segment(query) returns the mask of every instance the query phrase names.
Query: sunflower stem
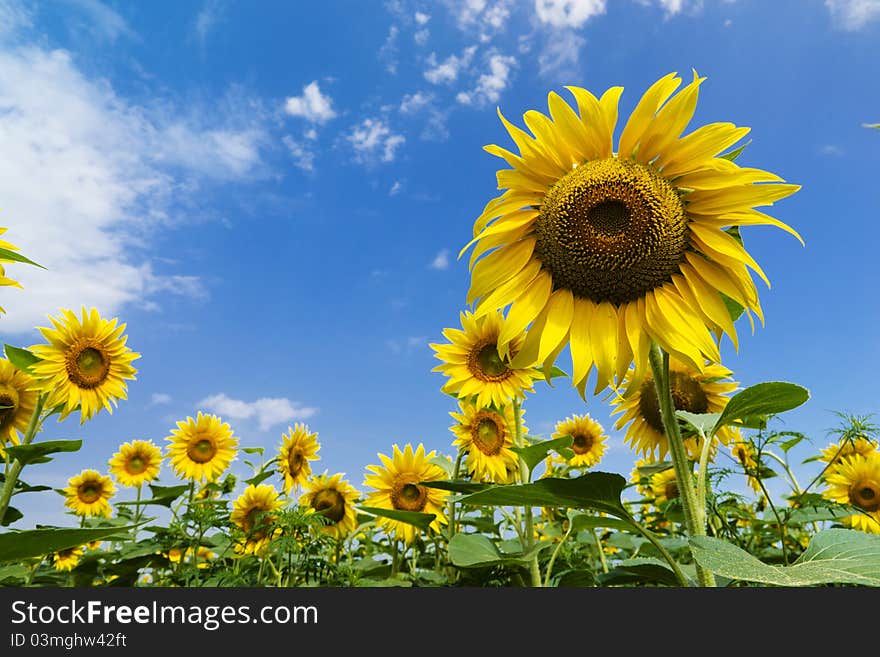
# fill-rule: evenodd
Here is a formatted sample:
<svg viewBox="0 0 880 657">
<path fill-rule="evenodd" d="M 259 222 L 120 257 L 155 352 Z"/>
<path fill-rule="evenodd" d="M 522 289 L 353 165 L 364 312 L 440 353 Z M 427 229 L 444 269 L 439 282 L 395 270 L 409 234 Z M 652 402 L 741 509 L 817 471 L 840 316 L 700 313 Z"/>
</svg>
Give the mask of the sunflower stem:
<svg viewBox="0 0 880 657">
<path fill-rule="evenodd" d="M 5 474 L 5 480 L 3 489 L 0 495 L 0 522 L 5 516 L 10 503 L 13 492 L 19 476 L 24 466 L 20 460 L 15 459 Z M 30 444 L 33 440 L 41 423 L 41 416 L 43 408 L 47 398 L 46 393 L 40 393 L 38 397 L 33 411 L 24 437 L 21 444 L 26 445 Z"/>
<path fill-rule="evenodd" d="M 456 526 L 455 503 L 454 496 L 450 496 L 450 500 L 448 503 L 449 525 L 448 523 L 449 534 L 448 534 L 450 541 L 457 531 Z M 460 467 L 464 454 L 463 450 L 459 449 L 454 466 L 452 479 L 457 480 L 460 474 Z"/>
<path fill-rule="evenodd" d="M 531 552 L 534 546 L 534 531 L 532 510 L 530 506 L 523 507 L 525 541 L 523 547 L 525 553 Z M 522 430 L 521 406 L 518 398 L 514 398 L 513 402 L 515 435 L 514 442 L 519 447 L 524 447 L 524 438 Z M 541 587 L 542 583 L 537 554 L 532 557 L 529 567 L 532 587 Z M 523 484 L 529 483 L 530 473 L 524 458 L 519 457 L 520 479 Z"/>
<path fill-rule="evenodd" d="M 592 534 L 595 542 L 603 573 L 608 573 L 609 569 L 606 557 L 605 556 L 603 547 L 599 536 L 594 527 L 592 530 Z"/>
<path fill-rule="evenodd" d="M 659 348 L 656 343 L 652 343 L 649 354 L 650 363 L 657 393 L 661 416 L 676 476 L 680 500 L 685 518 L 686 531 L 689 538 L 693 536 L 705 536 L 705 522 L 700 520 L 705 515 L 698 512 L 698 495 L 695 489 L 691 466 L 684 445 L 675 411 L 669 377 L 669 354 Z M 697 578 L 700 585 L 710 587 L 715 586 L 714 575 L 696 563 Z"/>
<path fill-rule="evenodd" d="M 566 540 L 568 539 L 571 533 L 571 525 L 555 548 L 547 565 L 545 575 L 543 586 L 548 588 L 553 568 L 558 554 Z"/>
</svg>

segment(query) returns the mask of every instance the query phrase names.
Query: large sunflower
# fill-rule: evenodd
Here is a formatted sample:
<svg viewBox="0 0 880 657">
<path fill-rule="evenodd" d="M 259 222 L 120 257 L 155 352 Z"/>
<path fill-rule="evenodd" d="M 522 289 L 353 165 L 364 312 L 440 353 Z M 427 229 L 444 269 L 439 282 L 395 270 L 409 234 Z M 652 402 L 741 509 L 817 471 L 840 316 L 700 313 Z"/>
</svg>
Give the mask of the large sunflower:
<svg viewBox="0 0 880 657">
<path fill-rule="evenodd" d="M 557 423 L 552 438 L 554 439 L 571 436 L 573 440 L 571 448 L 575 455 L 567 462 L 569 466 L 576 467 L 588 468 L 599 463 L 606 449 L 607 437 L 601 424 L 587 414 L 583 415 L 575 415 Z"/>
<path fill-rule="evenodd" d="M 32 345 L 31 351 L 42 360 L 32 366 L 34 377 L 41 379 L 41 387 L 50 394 L 47 403 L 48 407 L 63 406 L 59 417 L 63 419 L 80 406 L 82 423 L 104 408 L 111 413 L 118 400 L 127 398 L 127 380 L 133 380 L 137 371 L 130 363 L 141 356 L 126 346 L 125 324 L 118 324 L 118 319 L 104 320 L 93 307 L 89 312 L 83 306 L 80 319 L 72 310 L 62 309 L 62 319 L 49 318 L 55 328 L 38 328 L 49 344 Z"/>
<path fill-rule="evenodd" d="M 619 385 L 633 360 L 636 366 L 629 380 L 637 385 L 648 368 L 648 353 L 652 341 L 699 372 L 720 359 L 718 346 L 709 331 L 738 340 L 724 296 L 764 318 L 748 266 L 767 279 L 739 240 L 735 229 L 747 225 L 770 223 L 799 237 L 793 228 L 753 208 L 770 205 L 798 190 L 773 173 L 739 166 L 720 154 L 743 138 L 749 131 L 729 123 L 712 123 L 681 137 L 694 112 L 702 79 L 697 77 L 675 96 L 681 80 L 674 72 L 658 80 L 644 94 L 623 129 L 616 153 L 612 144 L 622 87 L 612 87 L 598 100 L 587 90 L 570 86 L 579 114 L 556 93 L 549 93 L 550 117 L 528 110 L 523 118 L 533 137 L 499 115 L 519 151 L 518 155 L 493 144 L 484 148 L 513 167 L 497 172 L 498 188 L 507 190 L 488 204 L 473 226 L 475 249 L 471 257 L 472 279 L 467 302 L 477 301 L 476 317 L 512 304 L 498 346 L 501 357 L 507 355 L 509 341 L 531 324 L 527 338 L 511 366 L 552 363 L 565 344 L 571 344 L 573 382 L 583 394 L 591 367 L 597 367 L 597 392 L 608 384 Z"/>
<path fill-rule="evenodd" d="M 110 473 L 116 478 L 117 482 L 124 486 L 137 487 L 155 480 L 158 476 L 162 459 L 161 450 L 151 441 L 137 440 L 121 444 L 119 449 L 111 458 L 109 462 Z"/>
<path fill-rule="evenodd" d="M 475 480 L 502 483 L 508 482 L 508 472 L 516 468 L 518 456 L 510 448 L 514 446 L 513 431 L 515 422 L 513 406 L 509 404 L 500 412 L 492 407 L 482 408 L 465 401 L 459 401 L 460 413 L 449 412 L 456 422 L 450 429 L 456 437 L 452 445 L 467 452 L 466 468 Z M 528 431 L 523 425 L 522 436 Z"/>
<path fill-rule="evenodd" d="M 282 445 L 280 449 L 278 460 L 278 469 L 284 478 L 284 489 L 287 494 L 296 486 L 302 486 L 312 473 L 310 461 L 320 460 L 318 453 L 320 446 L 317 440 L 318 434 L 310 431 L 307 425 L 298 422 L 294 428 L 290 428 L 287 434 L 282 436 Z"/>
<path fill-rule="evenodd" d="M 214 481 L 227 469 L 230 463 L 234 459 L 238 442 L 229 424 L 224 422 L 217 416 L 204 414 L 199 410 L 196 420 L 189 416 L 185 421 L 177 422 L 177 429 L 171 429 L 171 435 L 165 438 L 171 443 L 167 448 L 169 460 L 177 475 L 182 478 L 203 481 Z"/>
<path fill-rule="evenodd" d="M 354 506 L 359 494 L 347 481 L 342 479 L 343 474 L 339 473 L 329 476 L 325 473 L 308 480 L 305 486 L 306 491 L 301 498 L 300 503 L 325 517 L 329 522 L 320 529 L 336 538 L 343 538 L 357 527 L 357 512 Z"/>
<path fill-rule="evenodd" d="M 33 389 L 34 382 L 31 376 L 15 367 L 12 363 L 5 359 L 0 359 L 0 456 L 3 452 L 3 447 L 6 443 L 19 444 L 19 433 L 25 433 L 35 406 L 38 393 Z"/>
<path fill-rule="evenodd" d="M 510 359 L 518 354 L 519 348 L 525 338 L 522 328 L 511 334 L 502 312 L 482 313 L 478 318 L 467 311 L 460 314 L 461 329 L 444 328 L 443 334 L 450 342 L 445 344 L 431 344 L 434 354 L 443 363 L 432 370 L 441 372 L 450 378 L 441 390 L 462 398 L 476 397 L 474 403 L 481 407 L 495 406 L 500 408 L 514 399 L 524 397 L 525 391 L 533 392 L 533 381 L 542 376 L 532 367 L 535 361 L 522 363 L 516 367 L 510 366 Z M 503 335 L 505 339 L 504 354 L 499 349 L 499 342 Z"/>
<path fill-rule="evenodd" d="M 75 514 L 82 516 L 99 516 L 110 517 L 112 510 L 109 500 L 116 492 L 115 486 L 109 477 L 102 475 L 97 471 L 91 469 L 87 469 L 72 477 L 68 481 L 68 485 L 64 490 L 66 497 L 64 505 L 73 510 Z"/>
<path fill-rule="evenodd" d="M 383 466 L 368 465 L 364 485 L 376 489 L 367 495 L 366 505 L 379 508 L 428 513 L 436 515 L 430 526 L 434 531 L 440 532 L 440 523 L 447 523 L 443 508 L 448 492 L 443 490 L 418 485 L 418 482 L 442 480 L 447 478 L 445 470 L 429 461 L 436 456 L 435 450 L 426 454 L 422 443 L 414 450 L 411 444 L 405 444 L 403 452 L 395 443 L 392 458 L 380 453 L 378 456 Z M 378 524 L 393 532 L 396 538 L 402 538 L 407 545 L 414 540 L 418 531 L 416 527 L 404 522 L 382 517 L 377 517 Z"/>
<path fill-rule="evenodd" d="M 616 394 L 613 402 L 615 409 L 612 414 L 623 414 L 615 423 L 615 428 L 619 429 L 630 423 L 624 440 L 638 453 L 662 460 L 670 450 L 663 426 L 653 374 L 646 372 L 638 388 L 629 396 Z M 738 384 L 728 379 L 733 373 L 721 365 L 708 363 L 699 371 L 671 357 L 669 361 L 669 382 L 675 409 L 696 413 L 717 413 L 722 411 L 728 402 L 728 397 L 723 395 L 736 389 Z M 701 445 L 695 436 L 683 430 L 685 446 L 691 459 L 699 459 Z M 719 430 L 716 436 L 726 446 L 740 434 L 736 428 L 727 426 Z M 624 385 L 628 384 L 633 372 L 631 368 L 624 380 Z"/>
<path fill-rule="evenodd" d="M 856 529 L 871 533 L 880 534 L 880 453 L 873 453 L 866 457 L 856 454 L 842 459 L 830 468 L 824 477 L 829 488 L 822 493 L 827 498 L 862 509 L 865 513 L 857 513 L 846 518 L 846 523 Z"/>
<path fill-rule="evenodd" d="M 244 540 L 236 545 L 235 551 L 242 554 L 254 554 L 261 556 L 265 551 L 270 541 L 279 533 L 278 529 L 271 530 L 274 519 L 275 512 L 283 506 L 283 502 L 275 488 L 270 485 L 262 484 L 257 486 L 249 485 L 234 503 L 230 517 L 230 521 L 244 531 L 245 535 Z"/>
</svg>

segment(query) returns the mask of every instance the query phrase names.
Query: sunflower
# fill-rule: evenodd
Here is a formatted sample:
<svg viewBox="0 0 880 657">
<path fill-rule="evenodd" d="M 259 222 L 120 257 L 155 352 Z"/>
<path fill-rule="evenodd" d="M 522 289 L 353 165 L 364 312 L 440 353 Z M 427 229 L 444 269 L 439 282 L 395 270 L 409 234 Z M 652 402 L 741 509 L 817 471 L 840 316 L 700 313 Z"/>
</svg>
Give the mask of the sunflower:
<svg viewBox="0 0 880 657">
<path fill-rule="evenodd" d="M 64 490 L 66 497 L 64 505 L 73 510 L 76 515 L 83 516 L 99 516 L 110 517 L 112 510 L 109 501 L 116 491 L 115 486 L 109 477 L 91 469 L 87 469 L 68 479 L 68 486 Z"/>
<path fill-rule="evenodd" d="M 801 239 L 793 229 L 753 207 L 770 205 L 800 189 L 770 172 L 740 167 L 719 153 L 739 142 L 750 130 L 727 123 L 712 123 L 681 137 L 695 110 L 701 78 L 697 77 L 674 97 L 681 80 L 674 72 L 660 79 L 645 92 L 623 129 L 616 153 L 612 144 L 622 87 L 612 87 L 598 100 L 587 90 L 570 86 L 579 114 L 556 93 L 549 93 L 549 117 L 535 111 L 525 112 L 524 121 L 534 137 L 500 117 L 520 154 L 490 144 L 484 149 L 512 166 L 497 172 L 498 188 L 507 190 L 489 202 L 474 224 L 474 238 L 462 251 L 477 243 L 471 258 L 472 277 L 467 302 L 477 302 L 475 317 L 512 304 L 497 349 L 505 356 L 510 339 L 532 324 L 527 337 L 511 366 L 552 363 L 565 344 L 570 344 L 573 367 L 572 381 L 582 394 L 593 365 L 597 368 L 596 393 L 608 384 L 620 384 L 631 363 L 636 363 L 629 382 L 637 385 L 648 368 L 648 354 L 652 341 L 697 371 L 705 370 L 705 361 L 720 362 L 719 348 L 709 331 L 728 334 L 736 346 L 737 338 L 725 296 L 764 319 L 749 267 L 768 280 L 738 238 L 738 227 L 756 224 L 776 225 Z"/>
<path fill-rule="evenodd" d="M 859 513 L 849 516 L 845 520 L 850 527 L 867 532 L 880 534 L 880 453 L 875 452 L 868 456 L 854 455 L 844 458 L 835 464 L 825 476 L 825 480 L 829 487 L 823 494 L 827 498 L 862 509 L 865 513 Z"/>
<path fill-rule="evenodd" d="M 166 555 L 170 563 L 179 564 L 182 560 L 186 563 L 192 563 L 192 558 L 194 553 L 192 547 L 188 547 L 184 549 L 180 548 L 171 548 Z M 215 553 L 205 546 L 199 546 L 197 551 L 198 561 L 197 567 L 203 569 L 209 566 L 208 561 L 216 557 Z"/>
<path fill-rule="evenodd" d="M 52 554 L 54 568 L 59 571 L 70 571 L 78 565 L 80 559 L 83 555 L 84 551 L 82 546 L 78 546 L 59 551 Z"/>
<path fill-rule="evenodd" d="M 662 460 L 670 450 L 663 426 L 654 379 L 652 373 L 648 372 L 643 375 L 642 383 L 629 396 L 616 394 L 613 402 L 615 409 L 612 414 L 623 414 L 615 423 L 615 428 L 620 429 L 629 423 L 625 439 L 636 452 L 646 456 L 653 455 Z M 669 357 L 669 381 L 675 409 L 699 414 L 721 412 L 729 401 L 724 395 L 736 389 L 738 384 L 728 379 L 733 375 L 729 369 L 717 364 L 706 364 L 701 370 L 696 370 L 685 363 Z M 687 451 L 692 459 L 699 459 L 701 445 L 696 436 L 690 435 L 683 429 Z M 740 434 L 735 427 L 725 426 L 715 436 L 726 445 Z M 632 367 L 624 380 L 624 386 L 634 374 Z"/>
<path fill-rule="evenodd" d="M 366 505 L 379 508 L 434 514 L 435 517 L 430 526 L 433 530 L 440 532 L 440 523 L 447 523 L 443 508 L 448 492 L 443 490 L 418 485 L 418 483 L 446 479 L 446 473 L 441 467 L 430 462 L 436 455 L 435 450 L 426 454 L 421 442 L 414 451 L 411 444 L 405 444 L 403 452 L 395 443 L 392 458 L 382 454 L 377 454 L 384 466 L 368 465 L 364 485 L 377 489 L 367 495 Z M 382 517 L 377 517 L 377 523 L 408 544 L 412 543 L 418 532 L 417 528 L 410 524 Z"/>
<path fill-rule="evenodd" d="M 317 440 L 318 434 L 310 431 L 307 425 L 298 422 L 294 428 L 290 428 L 287 434 L 282 436 L 283 440 L 278 459 L 278 469 L 284 478 L 284 489 L 287 494 L 293 487 L 303 485 L 312 473 L 310 461 L 320 460 L 318 453 L 320 446 Z"/>
<path fill-rule="evenodd" d="M 34 381 L 31 376 L 15 367 L 10 361 L 0 358 L 0 456 L 5 443 L 19 444 L 19 433 L 25 433 L 35 406 L 38 393 L 34 389 Z"/>
<path fill-rule="evenodd" d="M 859 436 L 849 440 L 845 440 L 838 443 L 833 443 L 821 451 L 821 455 L 820 460 L 832 464 L 836 463 L 842 458 L 856 454 L 863 456 L 867 456 L 878 451 L 878 444 L 867 437 Z"/>
<path fill-rule="evenodd" d="M 245 540 L 235 546 L 236 552 L 246 555 L 251 553 L 261 557 L 268 547 L 270 541 L 280 533 L 279 529 L 270 530 L 274 520 L 275 512 L 282 507 L 283 503 L 274 487 L 266 484 L 257 485 L 249 485 L 234 503 L 230 517 L 230 521 L 245 532 Z"/>
<path fill-rule="evenodd" d="M 354 506 L 359 494 L 347 481 L 342 479 L 343 474 L 339 473 L 329 476 L 325 473 L 307 480 L 305 487 L 306 491 L 301 498 L 300 503 L 313 511 L 324 516 L 330 522 L 321 528 L 323 532 L 327 533 L 338 539 L 343 538 L 357 527 L 357 512 Z"/>
<path fill-rule="evenodd" d="M 491 408 L 481 408 L 465 401 L 459 401 L 460 413 L 449 412 L 456 423 L 450 429 L 456 437 L 452 445 L 467 452 L 466 468 L 475 480 L 502 483 L 507 481 L 509 471 L 517 468 L 519 458 L 511 449 L 514 445 L 512 430 L 515 425 L 513 405 L 506 405 L 502 412 Z M 523 425 L 522 436 L 528 431 Z"/>
<path fill-rule="evenodd" d="M 662 504 L 679 497 L 679 492 L 674 468 L 670 468 L 653 474 L 650 480 L 650 487 L 654 502 L 658 507 Z"/>
<path fill-rule="evenodd" d="M 0 286 L 9 286 L 22 288 L 20 283 L 6 276 L 3 264 L 0 264 Z M 4 240 L 0 240 L 0 247 L 9 251 L 18 251 L 20 248 Z M 0 257 L 0 263 L 11 263 L 16 261 L 7 258 Z M 5 227 L 0 227 L 0 235 L 3 235 L 8 229 Z M 5 313 L 4 309 L 0 306 L 0 313 Z"/>
<path fill-rule="evenodd" d="M 606 444 L 607 437 L 601 424 L 593 419 L 587 414 L 582 415 L 575 415 L 557 423 L 552 439 L 571 436 L 573 440 L 571 447 L 576 455 L 568 461 L 568 466 L 588 468 L 599 463 L 606 449 Z"/>
<path fill-rule="evenodd" d="M 199 410 L 196 420 L 189 416 L 185 421 L 178 421 L 177 426 L 166 439 L 172 443 L 167 448 L 170 462 L 178 476 L 185 479 L 214 481 L 227 469 L 230 463 L 234 459 L 238 441 L 228 423 L 224 423 L 218 416 L 204 414 Z"/>
<path fill-rule="evenodd" d="M 510 359 L 517 355 L 525 336 L 521 328 L 512 334 L 502 312 L 484 313 L 478 317 L 466 311 L 460 314 L 461 329 L 444 328 L 443 334 L 450 342 L 445 344 L 429 344 L 435 352 L 434 356 L 443 362 L 431 370 L 441 372 L 450 378 L 442 388 L 443 392 L 462 398 L 476 397 L 474 403 L 480 407 L 494 406 L 501 408 L 512 400 L 524 397 L 526 391 L 533 392 L 533 381 L 542 376 L 533 368 L 534 362 L 524 362 L 516 367 L 510 366 Z M 506 340 L 503 353 L 499 346 L 502 336 Z"/>
<path fill-rule="evenodd" d="M 109 462 L 109 471 L 120 485 L 134 487 L 139 487 L 156 479 L 159 473 L 162 457 L 160 449 L 150 441 L 137 440 L 122 444 Z"/>
<path fill-rule="evenodd" d="M 127 380 L 133 380 L 137 371 L 130 363 L 141 356 L 126 346 L 125 324 L 119 324 L 117 319 L 103 320 L 96 309 L 87 310 L 83 306 L 80 320 L 72 310 L 62 309 L 62 319 L 49 317 L 55 328 L 38 328 L 49 343 L 32 346 L 31 351 L 42 360 L 32 365 L 33 375 L 41 380 L 41 388 L 50 393 L 47 403 L 47 407 L 63 406 L 59 417 L 63 419 L 80 406 L 82 424 L 105 407 L 110 414 L 119 399 L 127 399 Z"/>
<path fill-rule="evenodd" d="M 636 485 L 636 490 L 644 497 L 648 497 L 651 495 L 650 482 L 651 476 L 641 469 L 656 463 L 651 458 L 642 458 L 635 461 L 633 469 L 630 475 L 630 482 Z"/>
<path fill-rule="evenodd" d="M 736 440 L 731 442 L 730 447 L 731 453 L 744 469 L 747 476 L 748 485 L 757 493 L 761 493 L 762 491 L 760 483 L 756 476 L 758 468 L 757 462 L 755 459 L 756 451 L 751 441 L 745 440 Z"/>
</svg>

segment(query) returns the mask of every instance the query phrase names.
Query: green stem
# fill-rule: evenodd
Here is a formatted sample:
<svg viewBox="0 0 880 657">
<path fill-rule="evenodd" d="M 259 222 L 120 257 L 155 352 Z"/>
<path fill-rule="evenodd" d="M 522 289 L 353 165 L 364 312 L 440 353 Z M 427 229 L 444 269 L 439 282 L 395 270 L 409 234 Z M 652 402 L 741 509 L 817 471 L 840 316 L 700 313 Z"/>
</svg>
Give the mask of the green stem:
<svg viewBox="0 0 880 657">
<path fill-rule="evenodd" d="M 646 528 L 628 517 L 623 519 L 627 523 L 645 537 L 661 554 L 670 566 L 682 586 L 687 587 L 690 585 L 688 580 L 671 554 L 662 544 L 656 536 Z M 697 566 L 697 572 L 699 577 L 700 567 Z M 710 586 L 714 586 L 714 577 Z"/>
<path fill-rule="evenodd" d="M 791 470 L 787 462 L 770 450 L 763 450 L 761 453 L 771 457 L 781 465 L 785 471 L 794 489 L 794 494 L 800 496 L 801 494 L 801 490 L 798 482 L 795 476 Z"/>
<path fill-rule="evenodd" d="M 10 503 L 13 492 L 19 476 L 24 466 L 17 458 L 7 470 L 3 489 L 0 495 L 0 521 L 4 518 Z M 43 408 L 47 398 L 46 393 L 39 393 L 35 407 L 33 411 L 24 437 L 21 444 L 26 445 L 30 444 L 33 440 L 39 427 Z"/>
<path fill-rule="evenodd" d="M 531 506 L 524 506 L 523 510 L 524 516 L 524 526 L 523 533 L 525 537 L 525 542 L 523 548 L 526 554 L 534 548 L 534 531 L 532 511 Z M 513 401 L 515 435 L 514 442 L 518 447 L 524 447 L 524 437 L 522 431 L 521 407 L 519 399 L 515 397 Z M 537 554 L 532 557 L 529 566 L 532 587 L 541 587 L 542 583 Z M 529 483 L 530 476 L 527 464 L 521 456 L 519 462 L 521 483 L 525 484 Z"/>
<path fill-rule="evenodd" d="M 137 542 L 138 528 L 138 523 L 140 519 L 141 513 L 141 504 L 140 506 L 142 491 L 142 482 L 137 485 L 136 503 L 135 507 L 134 532 L 134 542 Z"/>
<path fill-rule="evenodd" d="M 567 540 L 571 533 L 571 525 L 568 530 L 562 538 L 554 550 L 546 568 L 545 576 L 543 586 L 548 588 L 554 564 L 558 554 L 566 540 Z"/>
<path fill-rule="evenodd" d="M 700 429 L 699 434 L 703 441 L 699 464 L 699 468 L 697 478 L 697 507 L 696 509 L 697 521 L 700 527 L 705 527 L 706 516 L 707 479 L 709 455 L 714 437 L 707 438 Z"/>
<path fill-rule="evenodd" d="M 608 573 L 609 569 L 607 561 L 605 556 L 603 547 L 600 539 L 595 529 L 596 528 L 592 529 L 592 534 L 595 542 L 599 557 L 602 569 L 604 573 Z"/>
<path fill-rule="evenodd" d="M 456 526 L 455 503 L 455 496 L 450 495 L 450 500 L 448 503 L 448 513 L 449 517 L 448 532 L 449 539 L 450 541 L 457 531 Z M 464 452 L 459 449 L 454 466 L 453 475 L 453 480 L 457 481 L 460 473 L 460 468 Z"/>
<path fill-rule="evenodd" d="M 704 509 L 701 514 L 698 510 L 698 496 L 695 488 L 690 464 L 684 445 L 675 411 L 669 378 L 669 354 L 660 350 L 656 343 L 652 343 L 649 354 L 650 362 L 657 392 L 661 416 L 675 472 L 688 537 L 705 535 Z M 701 586 L 715 587 L 714 575 L 696 563 L 697 577 Z"/>
</svg>

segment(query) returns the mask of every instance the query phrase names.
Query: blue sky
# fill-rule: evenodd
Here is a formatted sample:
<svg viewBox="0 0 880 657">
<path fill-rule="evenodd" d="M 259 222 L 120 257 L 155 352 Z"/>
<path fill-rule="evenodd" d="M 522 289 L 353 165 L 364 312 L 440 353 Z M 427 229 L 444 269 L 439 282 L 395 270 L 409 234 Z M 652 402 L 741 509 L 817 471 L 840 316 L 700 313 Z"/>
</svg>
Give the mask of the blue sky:
<svg viewBox="0 0 880 657">
<path fill-rule="evenodd" d="M 823 448 L 836 410 L 865 414 L 877 411 L 874 374 L 878 363 L 876 221 L 880 134 L 862 126 L 880 120 L 880 90 L 872 73 L 880 60 L 880 0 L 473 0 L 303 3 L 208 1 L 134 3 L 79 0 L 28 3 L 0 0 L 0 220 L 9 239 L 49 270 L 15 270 L 26 290 L 3 289 L 3 341 L 31 345 L 49 313 L 86 304 L 128 323 L 129 344 L 143 355 L 127 401 L 81 428 L 73 421 L 47 426 L 45 438 L 83 437 L 84 450 L 26 471 L 26 481 L 57 486 L 85 466 L 104 469 L 120 442 L 147 437 L 162 445 L 175 421 L 202 410 L 216 412 L 231 424 L 243 445 L 275 449 L 288 425 L 303 420 L 321 436 L 320 470 L 342 471 L 360 488 L 365 467 L 395 443 L 420 442 L 448 454 L 451 399 L 438 391 L 443 381 L 427 343 L 440 341 L 442 328 L 457 325 L 469 281 L 466 262 L 455 260 L 485 202 L 496 194 L 494 173 L 502 163 L 480 150 L 487 143 L 509 144 L 494 108 L 518 123 L 527 109 L 546 110 L 546 93 L 574 84 L 599 92 L 622 84 L 621 116 L 627 116 L 647 85 L 670 71 L 708 75 L 691 128 L 713 121 L 730 121 L 753 128 L 740 164 L 768 169 L 804 187 L 772 212 L 802 233 L 807 247 L 770 226 L 743 230 L 745 242 L 774 284 L 761 297 L 768 323 L 753 334 L 742 321 L 740 354 L 725 340 L 721 354 L 742 385 L 777 379 L 799 382 L 813 393 L 808 404 L 786 416 L 786 427 L 807 432 Z M 612 445 L 601 468 L 629 474 L 633 459 L 600 396 L 584 403 L 567 383 L 540 385 L 526 403 L 528 426 L 547 437 L 557 419 L 588 411 L 609 429 Z M 60 499 L 47 494 L 16 501 L 33 522 L 66 523 Z M 567 351 L 558 363 L 570 371 Z"/>
</svg>

